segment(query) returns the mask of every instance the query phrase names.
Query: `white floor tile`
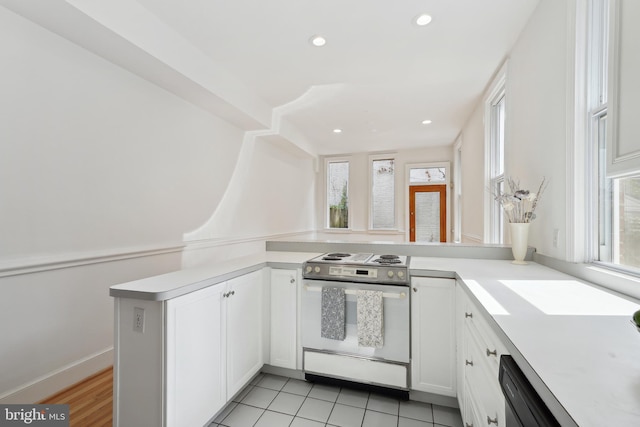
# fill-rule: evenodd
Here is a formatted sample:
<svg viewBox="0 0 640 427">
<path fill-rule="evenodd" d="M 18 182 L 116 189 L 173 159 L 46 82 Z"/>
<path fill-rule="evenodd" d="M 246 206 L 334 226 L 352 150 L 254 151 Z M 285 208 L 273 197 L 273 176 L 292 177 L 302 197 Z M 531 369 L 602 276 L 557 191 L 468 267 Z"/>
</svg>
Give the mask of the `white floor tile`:
<svg viewBox="0 0 640 427">
<path fill-rule="evenodd" d="M 300 417 L 322 422 L 326 423 L 328 419 L 332 409 L 334 405 L 332 402 L 307 397 L 303 404 L 298 412 L 297 416 Z"/>
<path fill-rule="evenodd" d="M 278 394 L 277 390 L 273 390 L 256 386 L 242 399 L 241 403 L 248 405 L 257 407 L 265 409 L 269 406 Z"/>
<path fill-rule="evenodd" d="M 432 405 L 427 403 L 420 402 L 414 401 L 401 401 L 400 404 L 399 413 L 400 417 L 404 417 L 427 422 L 433 422 L 433 414 Z"/>
<path fill-rule="evenodd" d="M 385 396 L 377 395 L 372 393 L 369 397 L 367 405 L 367 409 L 379 412 L 382 412 L 393 415 L 398 416 L 399 410 L 399 401 L 395 399 Z"/>
<path fill-rule="evenodd" d="M 398 417 L 390 414 L 383 413 L 367 410 L 365 414 L 363 422 L 362 427 L 384 427 L 397 426 L 398 421 Z"/>
<path fill-rule="evenodd" d="M 369 393 L 362 391 L 342 388 L 337 398 L 337 402 L 346 405 L 353 406 L 362 408 L 366 408 L 367 402 L 369 397 Z"/>
<path fill-rule="evenodd" d="M 293 420 L 293 416 L 275 412 L 270 411 L 266 410 L 262 415 L 258 421 L 255 425 L 255 427 L 285 427 L 290 425 Z"/>
<path fill-rule="evenodd" d="M 287 382 L 288 378 L 280 376 L 266 374 L 258 384 L 261 387 L 267 388 L 279 391 L 282 389 Z"/>
<path fill-rule="evenodd" d="M 227 427 L 244 427 L 253 426 L 260 417 L 264 411 L 263 409 L 253 407 L 242 404 L 238 404 L 224 420 L 220 424 Z"/>
<path fill-rule="evenodd" d="M 306 381 L 293 379 L 289 379 L 289 381 L 285 385 L 282 390 L 282 391 L 286 392 L 300 395 L 307 396 L 314 384 Z"/>
<path fill-rule="evenodd" d="M 291 424 L 290 427 L 324 427 L 325 423 L 315 421 L 302 418 L 296 417 Z"/>
<path fill-rule="evenodd" d="M 315 384 L 311 390 L 308 395 L 308 397 L 334 402 L 337 400 L 338 395 L 341 388 L 328 385 L 320 384 Z"/>
<path fill-rule="evenodd" d="M 434 423 L 450 427 L 462 427 L 463 425 L 460 413 L 458 409 L 446 407 L 435 405 L 433 405 L 433 409 Z"/>
<path fill-rule="evenodd" d="M 398 423 L 398 427 L 434 427 L 434 424 L 430 422 L 427 422 L 413 419 L 400 417 Z"/>
<path fill-rule="evenodd" d="M 356 407 L 339 404 L 338 403 L 334 406 L 328 421 L 328 424 L 341 427 L 361 427 L 364 416 L 365 409 Z"/>
<path fill-rule="evenodd" d="M 272 411 L 279 412 L 292 415 L 296 415 L 305 400 L 304 396 L 284 392 L 280 392 L 272 402 L 269 406 L 268 409 Z"/>
</svg>

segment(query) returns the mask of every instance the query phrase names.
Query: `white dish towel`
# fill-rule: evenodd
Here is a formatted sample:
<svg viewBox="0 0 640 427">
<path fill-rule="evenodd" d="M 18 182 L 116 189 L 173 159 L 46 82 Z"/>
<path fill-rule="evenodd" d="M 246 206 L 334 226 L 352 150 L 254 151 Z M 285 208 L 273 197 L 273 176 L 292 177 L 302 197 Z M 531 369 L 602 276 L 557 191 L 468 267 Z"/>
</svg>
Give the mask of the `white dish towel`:
<svg viewBox="0 0 640 427">
<path fill-rule="evenodd" d="M 358 342 L 359 346 L 364 347 L 382 348 L 384 344 L 383 335 L 384 335 L 383 326 L 384 322 L 383 315 L 383 292 L 379 291 L 363 290 L 357 290 L 357 324 Z"/>
</svg>

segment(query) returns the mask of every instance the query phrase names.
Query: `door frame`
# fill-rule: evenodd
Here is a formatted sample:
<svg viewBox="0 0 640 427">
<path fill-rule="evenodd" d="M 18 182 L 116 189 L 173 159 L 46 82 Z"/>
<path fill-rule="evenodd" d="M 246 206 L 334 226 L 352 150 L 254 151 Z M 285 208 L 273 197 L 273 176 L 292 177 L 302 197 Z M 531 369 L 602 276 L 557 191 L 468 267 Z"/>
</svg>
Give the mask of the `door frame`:
<svg viewBox="0 0 640 427">
<path fill-rule="evenodd" d="M 405 208 L 405 241 L 410 242 L 410 186 L 413 186 L 410 182 L 410 170 L 417 168 L 445 168 L 445 182 L 439 182 L 431 184 L 427 183 L 417 183 L 414 185 L 446 185 L 446 226 L 445 230 L 446 242 L 452 242 L 451 221 L 451 171 L 450 162 L 436 162 L 410 163 L 405 165 L 405 177 L 404 188 L 405 200 L 404 204 Z"/>
<path fill-rule="evenodd" d="M 415 211 L 415 193 L 421 192 L 438 192 L 440 195 L 440 223 L 439 228 L 441 243 L 444 236 L 446 243 L 448 235 L 446 231 L 447 226 L 446 221 L 447 210 L 446 203 L 447 193 L 447 188 L 446 184 L 434 184 L 432 185 L 411 185 L 409 188 L 409 228 L 410 242 L 415 241 L 415 233 L 414 229 L 415 223 L 415 215 L 412 219 L 411 212 Z M 443 199 L 443 192 L 444 194 L 444 203 L 442 203 Z M 444 218 L 442 216 L 444 210 Z"/>
</svg>

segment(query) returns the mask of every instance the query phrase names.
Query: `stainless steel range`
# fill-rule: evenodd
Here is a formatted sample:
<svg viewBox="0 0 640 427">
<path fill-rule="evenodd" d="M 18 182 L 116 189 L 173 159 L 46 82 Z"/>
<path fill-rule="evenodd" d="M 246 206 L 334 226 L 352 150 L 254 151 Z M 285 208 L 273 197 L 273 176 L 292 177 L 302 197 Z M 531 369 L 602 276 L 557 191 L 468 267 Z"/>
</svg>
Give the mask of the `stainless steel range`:
<svg viewBox="0 0 640 427">
<path fill-rule="evenodd" d="M 304 279 L 321 280 L 336 280 L 369 283 L 376 283 L 400 285 L 408 285 L 409 281 L 408 267 L 407 262 L 409 257 L 394 255 L 376 255 L 369 253 L 348 254 L 344 253 L 328 253 L 312 259 L 304 263 L 303 275 Z"/>
<path fill-rule="evenodd" d="M 408 393 L 410 373 L 410 303 L 408 257 L 395 255 L 376 255 L 369 253 L 336 253 L 327 254 L 308 260 L 303 266 L 303 285 L 301 299 L 302 314 L 301 329 L 303 352 L 303 369 L 307 378 L 312 380 L 331 379 L 382 387 L 401 393 Z"/>
</svg>

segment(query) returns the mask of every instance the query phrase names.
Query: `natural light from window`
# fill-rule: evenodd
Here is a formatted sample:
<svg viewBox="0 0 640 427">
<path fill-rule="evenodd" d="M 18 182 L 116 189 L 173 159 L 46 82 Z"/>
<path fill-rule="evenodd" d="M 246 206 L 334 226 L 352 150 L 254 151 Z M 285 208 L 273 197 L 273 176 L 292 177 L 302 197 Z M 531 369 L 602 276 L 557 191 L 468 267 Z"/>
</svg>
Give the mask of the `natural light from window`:
<svg viewBox="0 0 640 427">
<path fill-rule="evenodd" d="M 465 283 L 475 296 L 488 312 L 492 315 L 509 315 L 510 313 L 488 292 L 475 280 L 469 280 L 465 279 Z"/>
<path fill-rule="evenodd" d="M 500 280 L 500 282 L 539 310 L 548 315 L 569 315 L 602 316 L 630 316 L 640 308 L 638 304 L 596 288 L 574 280 Z"/>
</svg>

